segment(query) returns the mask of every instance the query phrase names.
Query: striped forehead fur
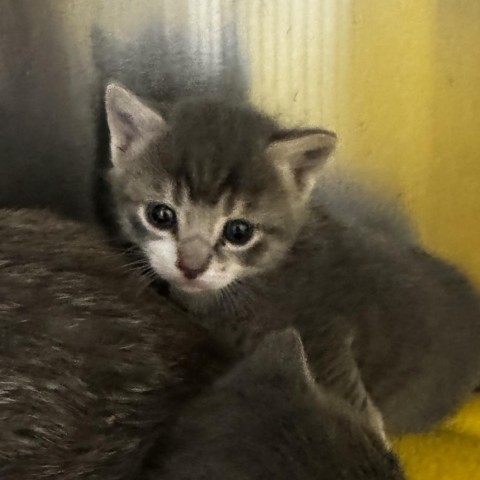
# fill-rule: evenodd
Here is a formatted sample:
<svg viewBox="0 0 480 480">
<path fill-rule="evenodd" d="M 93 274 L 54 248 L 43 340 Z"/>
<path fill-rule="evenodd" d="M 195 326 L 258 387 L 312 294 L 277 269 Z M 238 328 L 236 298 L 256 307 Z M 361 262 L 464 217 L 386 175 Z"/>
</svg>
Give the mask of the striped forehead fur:
<svg viewBox="0 0 480 480">
<path fill-rule="evenodd" d="M 170 110 L 168 117 L 169 129 L 168 133 L 150 145 L 146 154 L 155 164 L 161 156 L 163 167 L 174 184 L 173 195 L 179 199 L 182 188 L 187 191 L 192 201 L 215 204 L 225 195 L 234 197 L 239 194 L 246 196 L 256 195 L 278 181 L 277 177 L 278 173 L 274 166 L 264 158 L 264 151 L 271 138 L 279 128 L 274 122 L 248 105 L 231 103 L 215 98 L 192 99 L 181 101 Z"/>
</svg>

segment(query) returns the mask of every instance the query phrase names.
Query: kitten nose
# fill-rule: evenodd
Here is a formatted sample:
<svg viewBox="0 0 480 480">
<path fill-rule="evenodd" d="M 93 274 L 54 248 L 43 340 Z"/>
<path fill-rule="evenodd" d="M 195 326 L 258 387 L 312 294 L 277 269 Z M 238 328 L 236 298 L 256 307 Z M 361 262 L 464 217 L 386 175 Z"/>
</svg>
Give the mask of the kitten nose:
<svg viewBox="0 0 480 480">
<path fill-rule="evenodd" d="M 177 259 L 176 266 L 184 275 L 188 279 L 192 280 L 196 278 L 206 271 L 212 258 L 210 244 L 198 236 L 195 236 L 182 241 L 179 245 L 177 253 Z"/>
<path fill-rule="evenodd" d="M 205 264 L 195 268 L 188 265 L 184 260 L 180 259 L 178 259 L 176 266 L 183 273 L 186 278 L 192 280 L 196 278 L 203 273 L 207 269 L 208 263 L 205 263 Z"/>
</svg>

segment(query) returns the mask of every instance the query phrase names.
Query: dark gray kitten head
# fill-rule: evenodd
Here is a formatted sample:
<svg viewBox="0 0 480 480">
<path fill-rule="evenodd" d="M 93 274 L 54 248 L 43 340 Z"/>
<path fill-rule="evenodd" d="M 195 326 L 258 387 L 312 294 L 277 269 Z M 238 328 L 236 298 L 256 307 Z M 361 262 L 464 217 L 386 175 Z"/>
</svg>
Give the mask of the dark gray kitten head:
<svg viewBox="0 0 480 480">
<path fill-rule="evenodd" d="M 126 237 L 141 248 L 155 272 L 179 290 L 190 293 L 215 292 L 246 276 L 263 271 L 274 266 L 292 243 L 302 223 L 312 191 L 324 162 L 333 150 L 336 142 L 335 134 L 321 130 L 283 130 L 272 120 L 245 104 L 235 104 L 212 98 L 185 99 L 159 112 L 122 87 L 112 83 L 107 89 L 106 106 L 111 138 L 111 155 L 113 166 L 110 175 L 119 222 Z"/>
<path fill-rule="evenodd" d="M 195 401 L 183 414 L 176 428 L 166 462 L 150 479 L 181 480 L 194 479 L 225 480 L 402 480 L 404 476 L 396 459 L 384 442 L 375 422 L 370 423 L 367 418 L 359 415 L 349 403 L 330 392 L 328 388 L 316 385 L 309 372 L 300 338 L 293 329 L 269 335 L 254 353 L 223 379 L 208 393 Z"/>
</svg>

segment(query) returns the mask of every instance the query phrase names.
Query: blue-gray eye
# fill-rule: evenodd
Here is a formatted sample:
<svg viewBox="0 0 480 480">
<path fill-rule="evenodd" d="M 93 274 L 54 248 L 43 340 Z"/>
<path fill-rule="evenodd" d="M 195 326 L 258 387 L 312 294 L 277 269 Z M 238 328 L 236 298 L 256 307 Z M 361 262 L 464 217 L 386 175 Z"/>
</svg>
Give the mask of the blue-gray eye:
<svg viewBox="0 0 480 480">
<path fill-rule="evenodd" d="M 234 245 L 244 245 L 250 241 L 252 237 L 254 232 L 254 228 L 252 224 L 246 220 L 240 219 L 234 219 L 236 220 L 231 220 L 226 223 L 223 230 L 223 237 L 230 243 Z"/>
<path fill-rule="evenodd" d="M 151 225 L 158 229 L 165 230 L 169 230 L 173 228 L 177 225 L 177 217 L 175 211 L 170 207 L 168 205 L 156 203 L 152 203 L 147 206 L 146 213 L 147 219 Z"/>
</svg>

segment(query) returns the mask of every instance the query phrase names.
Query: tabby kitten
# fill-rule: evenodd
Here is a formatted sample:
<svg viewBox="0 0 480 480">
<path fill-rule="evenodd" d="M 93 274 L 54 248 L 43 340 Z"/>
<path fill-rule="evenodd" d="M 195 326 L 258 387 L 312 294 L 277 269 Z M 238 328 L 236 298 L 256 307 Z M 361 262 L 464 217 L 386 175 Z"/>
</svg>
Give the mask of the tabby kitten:
<svg viewBox="0 0 480 480">
<path fill-rule="evenodd" d="M 211 341 L 202 328 L 191 323 L 188 315 L 146 288 L 143 279 L 125 263 L 125 258 L 105 246 L 104 240 L 86 227 L 40 211 L 20 211 L 0 210 L 0 397 L 0 479 L 5 480 L 76 480 L 80 478 L 114 480 L 135 478 L 153 442 L 162 439 L 181 402 L 200 390 L 228 366 L 230 359 Z"/>
<path fill-rule="evenodd" d="M 403 480 L 404 476 L 395 457 L 384 443 L 377 424 L 367 417 L 362 418 L 346 397 L 342 398 L 329 390 L 328 385 L 315 383 L 308 368 L 300 339 L 292 329 L 279 333 L 273 333 L 266 337 L 255 352 L 200 397 L 196 399 L 183 411 L 175 428 L 168 448 L 157 456 L 157 465 L 149 470 L 149 480 L 185 480 L 189 479 L 232 480 L 319 480 Z"/>
<path fill-rule="evenodd" d="M 322 129 L 287 130 L 249 106 L 208 98 L 189 98 L 157 110 L 117 84 L 109 85 L 106 95 L 106 110 L 111 136 L 111 183 L 116 216 L 122 237 L 139 248 L 147 269 L 168 282 L 173 296 L 212 329 L 227 329 L 228 336 L 238 330 L 259 333 L 292 324 L 300 331 L 315 376 L 321 368 L 316 360 L 320 352 L 349 337 L 355 362 L 376 405 L 380 408 L 389 431 L 396 433 L 426 430 L 454 410 L 480 380 L 480 308 L 478 298 L 468 281 L 455 267 L 387 233 L 344 223 L 310 200 L 324 164 L 336 145 L 335 135 Z"/>
</svg>

